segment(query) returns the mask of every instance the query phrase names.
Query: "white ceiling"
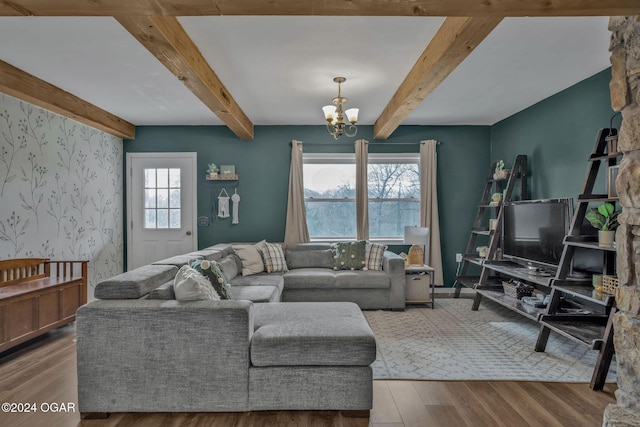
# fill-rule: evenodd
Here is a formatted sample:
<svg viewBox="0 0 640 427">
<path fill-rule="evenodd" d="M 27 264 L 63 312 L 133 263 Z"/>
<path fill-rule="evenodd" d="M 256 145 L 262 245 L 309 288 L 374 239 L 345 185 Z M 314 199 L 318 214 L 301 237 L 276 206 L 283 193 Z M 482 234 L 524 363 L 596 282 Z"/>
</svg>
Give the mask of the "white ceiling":
<svg viewBox="0 0 640 427">
<path fill-rule="evenodd" d="M 338 75 L 347 77 L 342 93 L 349 98 L 348 107 L 361 107 L 359 124 L 373 124 L 443 21 L 441 17 L 337 17 L 207 16 L 178 18 L 180 22 L 216 73 L 254 125 L 317 125 L 325 123 L 320 108 L 337 95 L 337 86 L 331 79 Z M 136 125 L 222 125 L 221 121 L 129 33 L 111 17 L 0 17 L 0 59 L 63 89 Z M 498 26 L 403 123 L 418 125 L 491 125 L 604 69 L 609 66 L 607 17 L 505 18 Z"/>
</svg>

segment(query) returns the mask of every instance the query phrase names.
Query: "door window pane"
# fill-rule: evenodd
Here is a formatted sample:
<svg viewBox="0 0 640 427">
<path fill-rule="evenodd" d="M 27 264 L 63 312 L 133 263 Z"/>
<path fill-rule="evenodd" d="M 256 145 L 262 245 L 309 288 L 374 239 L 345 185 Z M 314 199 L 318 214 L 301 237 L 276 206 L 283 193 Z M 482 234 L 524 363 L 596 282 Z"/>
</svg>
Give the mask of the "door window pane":
<svg viewBox="0 0 640 427">
<path fill-rule="evenodd" d="M 181 206 L 180 202 L 181 202 L 180 196 L 181 190 L 179 189 L 171 189 L 170 192 L 169 207 L 172 208 L 180 208 Z"/>
<path fill-rule="evenodd" d="M 169 228 L 180 228 L 181 226 L 181 213 L 180 209 L 170 209 L 169 212 L 170 217 L 169 224 Z"/>
<path fill-rule="evenodd" d="M 181 184 L 180 179 L 181 181 L 181 176 L 180 174 L 181 170 L 176 168 L 173 168 L 169 169 L 169 187 L 172 188 L 180 188 Z"/>
<path fill-rule="evenodd" d="M 157 212 L 157 228 L 161 228 L 164 229 L 169 228 L 168 217 L 168 209 L 158 209 Z"/>
<path fill-rule="evenodd" d="M 156 210 L 154 209 L 145 209 L 145 228 L 149 229 L 150 228 L 156 228 Z"/>
<path fill-rule="evenodd" d="M 145 177 L 145 188 L 155 188 L 156 186 L 156 170 L 154 169 L 145 169 L 144 173 Z"/>
<path fill-rule="evenodd" d="M 156 206 L 156 190 L 154 189 L 145 189 L 145 199 L 144 204 L 145 208 L 155 208 Z"/>
</svg>

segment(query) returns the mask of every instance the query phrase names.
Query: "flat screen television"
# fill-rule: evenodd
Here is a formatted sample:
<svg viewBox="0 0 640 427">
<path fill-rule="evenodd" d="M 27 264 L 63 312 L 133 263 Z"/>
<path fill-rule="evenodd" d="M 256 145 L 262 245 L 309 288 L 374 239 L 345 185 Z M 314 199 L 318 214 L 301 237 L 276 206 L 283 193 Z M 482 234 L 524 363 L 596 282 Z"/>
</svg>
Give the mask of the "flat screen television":
<svg viewBox="0 0 640 427">
<path fill-rule="evenodd" d="M 559 264 L 563 249 L 563 239 L 569 232 L 573 209 L 573 198 L 553 199 L 506 202 L 503 209 L 502 242 L 503 258 L 510 260 L 530 268 L 555 269 Z"/>
</svg>

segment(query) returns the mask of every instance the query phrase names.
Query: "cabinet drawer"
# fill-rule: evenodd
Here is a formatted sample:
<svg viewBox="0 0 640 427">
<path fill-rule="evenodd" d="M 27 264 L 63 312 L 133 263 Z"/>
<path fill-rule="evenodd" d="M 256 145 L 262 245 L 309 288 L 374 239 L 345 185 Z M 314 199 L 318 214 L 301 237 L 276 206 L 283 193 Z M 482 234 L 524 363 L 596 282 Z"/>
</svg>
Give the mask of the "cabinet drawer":
<svg viewBox="0 0 640 427">
<path fill-rule="evenodd" d="M 407 302 L 431 302 L 430 276 L 426 274 L 407 274 L 405 277 L 405 298 Z"/>
</svg>

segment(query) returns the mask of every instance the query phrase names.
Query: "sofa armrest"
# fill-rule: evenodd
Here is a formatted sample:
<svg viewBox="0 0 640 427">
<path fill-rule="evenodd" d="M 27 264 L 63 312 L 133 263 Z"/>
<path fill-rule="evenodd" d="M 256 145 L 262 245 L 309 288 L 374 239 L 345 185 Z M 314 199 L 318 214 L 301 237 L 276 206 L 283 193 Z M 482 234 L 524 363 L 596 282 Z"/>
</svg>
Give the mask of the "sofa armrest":
<svg viewBox="0 0 640 427">
<path fill-rule="evenodd" d="M 383 257 L 383 269 L 390 277 L 391 282 L 390 305 L 389 309 L 403 310 L 405 307 L 405 262 L 403 258 L 396 254 L 390 251 L 385 251 Z"/>
<path fill-rule="evenodd" d="M 251 302 L 228 300 L 220 301 L 98 300 L 78 308 L 76 322 L 77 342 L 78 398 L 80 412 L 221 411 L 244 411 L 248 406 L 247 396 L 250 340 L 253 332 L 253 306 Z M 159 391 L 166 390 L 167 384 L 171 385 L 171 393 Z"/>
</svg>

